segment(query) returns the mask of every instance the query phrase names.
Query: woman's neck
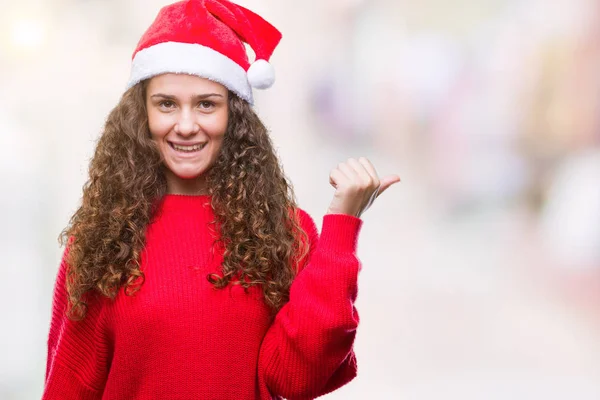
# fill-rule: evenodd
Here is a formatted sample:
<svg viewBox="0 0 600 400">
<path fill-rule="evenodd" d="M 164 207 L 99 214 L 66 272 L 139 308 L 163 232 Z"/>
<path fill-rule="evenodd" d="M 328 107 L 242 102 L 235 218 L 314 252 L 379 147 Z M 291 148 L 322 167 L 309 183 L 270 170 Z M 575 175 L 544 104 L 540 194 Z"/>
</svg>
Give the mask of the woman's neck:
<svg viewBox="0 0 600 400">
<path fill-rule="evenodd" d="M 167 189 L 167 193 L 172 194 L 193 196 L 200 195 L 208 195 L 208 186 L 206 182 L 205 176 L 202 175 L 196 178 L 188 179 L 181 178 L 175 175 L 170 171 L 166 171 Z"/>
</svg>

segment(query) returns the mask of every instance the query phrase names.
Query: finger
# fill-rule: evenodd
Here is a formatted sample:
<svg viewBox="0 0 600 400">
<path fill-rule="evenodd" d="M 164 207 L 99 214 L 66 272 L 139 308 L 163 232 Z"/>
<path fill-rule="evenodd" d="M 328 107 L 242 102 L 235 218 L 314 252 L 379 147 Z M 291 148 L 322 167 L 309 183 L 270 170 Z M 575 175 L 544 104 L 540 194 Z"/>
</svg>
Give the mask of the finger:
<svg viewBox="0 0 600 400">
<path fill-rule="evenodd" d="M 386 177 L 381 180 L 381 185 L 379 191 L 378 196 L 380 195 L 392 185 L 401 181 L 399 176 L 395 175 L 391 175 Z"/>
<path fill-rule="evenodd" d="M 359 178 L 359 176 L 357 172 L 351 167 L 346 163 L 340 163 L 337 168 L 343 172 L 348 178 L 349 180 L 354 181 Z"/>
<path fill-rule="evenodd" d="M 374 166 L 372 164 L 368 159 L 364 157 L 360 157 L 358 160 L 364 167 L 372 177 L 378 181 L 379 181 L 379 177 Z"/>
<path fill-rule="evenodd" d="M 337 189 L 339 185 L 342 185 L 350 179 L 338 168 L 334 168 L 330 173 L 330 176 L 329 181 L 332 186 Z"/>
<path fill-rule="evenodd" d="M 347 163 L 356 171 L 362 182 L 367 185 L 377 187 L 379 183 L 377 179 L 371 176 L 363 164 L 356 160 L 351 158 Z"/>
</svg>

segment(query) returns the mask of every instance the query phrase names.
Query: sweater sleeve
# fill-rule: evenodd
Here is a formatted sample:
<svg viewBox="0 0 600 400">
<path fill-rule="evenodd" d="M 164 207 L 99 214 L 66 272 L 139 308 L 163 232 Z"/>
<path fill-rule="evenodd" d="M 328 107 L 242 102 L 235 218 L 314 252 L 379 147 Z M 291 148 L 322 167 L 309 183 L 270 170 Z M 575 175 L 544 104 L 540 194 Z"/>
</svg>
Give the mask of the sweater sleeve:
<svg viewBox="0 0 600 400">
<path fill-rule="evenodd" d="M 104 327 L 102 303 L 100 297 L 88 296 L 88 309 L 85 318 L 80 321 L 72 321 L 66 317 L 67 302 L 66 279 L 68 246 L 64 252 L 54 287 L 51 319 L 47 345 L 47 359 L 44 390 L 41 400 L 95 400 L 101 398 L 109 367 L 110 353 L 110 343 Z"/>
<path fill-rule="evenodd" d="M 337 389 L 352 380 L 357 375 L 357 365 L 353 347 L 359 317 L 354 304 L 357 294 L 357 283 L 360 263 L 356 255 L 357 238 L 363 221 L 353 216 L 338 214 L 324 216 L 320 239 L 315 224 L 311 217 L 301 210 L 300 214 L 303 226 L 310 239 L 310 251 L 308 260 L 293 282 L 290 291 L 290 300 L 277 314 L 262 343 L 259 358 L 259 371 L 271 394 L 291 399 L 313 399 Z"/>
</svg>

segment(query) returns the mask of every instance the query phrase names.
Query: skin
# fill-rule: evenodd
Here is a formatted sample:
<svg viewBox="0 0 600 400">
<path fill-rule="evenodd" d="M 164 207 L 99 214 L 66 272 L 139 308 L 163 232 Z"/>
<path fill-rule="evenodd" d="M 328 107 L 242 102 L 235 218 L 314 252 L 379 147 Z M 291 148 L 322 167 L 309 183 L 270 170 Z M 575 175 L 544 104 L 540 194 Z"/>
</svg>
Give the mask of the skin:
<svg viewBox="0 0 600 400">
<path fill-rule="evenodd" d="M 359 217 L 373 204 L 374 200 L 378 197 L 391 186 L 396 183 L 400 182 L 400 177 L 396 175 L 390 175 L 380 179 L 374 167 L 370 161 L 363 156 L 358 159 L 350 158 L 346 161 L 339 164 L 330 173 L 329 183 L 335 188 L 335 193 L 328 209 L 327 214 L 346 214 Z"/>
<path fill-rule="evenodd" d="M 146 103 L 151 137 L 158 145 L 166 170 L 168 193 L 190 195 L 207 194 L 205 175 L 216 161 L 221 148 L 228 121 L 228 90 L 222 85 L 204 78 L 182 74 L 165 74 L 151 78 L 146 93 Z M 203 144 L 201 151 L 183 152 L 174 149 L 173 144 L 183 146 Z"/>
<path fill-rule="evenodd" d="M 153 140 L 157 143 L 167 171 L 168 193 L 190 195 L 207 194 L 205 175 L 215 162 L 221 148 L 228 121 L 228 90 L 220 84 L 200 77 L 182 74 L 164 74 L 152 78 L 147 88 L 146 101 L 150 131 Z M 374 167 L 368 159 L 361 157 L 357 159 L 350 158 L 330 171 L 329 182 L 336 189 L 326 214 L 345 214 L 359 217 L 373 204 L 374 200 L 395 183 L 401 182 L 397 175 L 391 175 L 380 179 Z M 173 144 L 184 145 L 205 144 L 200 151 L 185 153 L 175 150 Z"/>
</svg>

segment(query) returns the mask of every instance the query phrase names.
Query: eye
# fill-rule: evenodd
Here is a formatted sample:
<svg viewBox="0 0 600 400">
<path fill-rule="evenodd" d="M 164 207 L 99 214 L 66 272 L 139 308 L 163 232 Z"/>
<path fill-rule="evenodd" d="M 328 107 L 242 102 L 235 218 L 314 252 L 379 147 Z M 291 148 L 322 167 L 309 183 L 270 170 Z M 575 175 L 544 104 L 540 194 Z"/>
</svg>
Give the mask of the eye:
<svg viewBox="0 0 600 400">
<path fill-rule="evenodd" d="M 199 106 L 201 109 L 208 110 L 212 109 L 215 105 L 213 102 L 209 101 L 201 101 L 199 104 Z"/>
<path fill-rule="evenodd" d="M 170 109 L 174 107 L 175 105 L 175 103 L 173 101 L 169 100 L 164 100 L 158 103 L 159 107 L 166 109 Z"/>
</svg>

